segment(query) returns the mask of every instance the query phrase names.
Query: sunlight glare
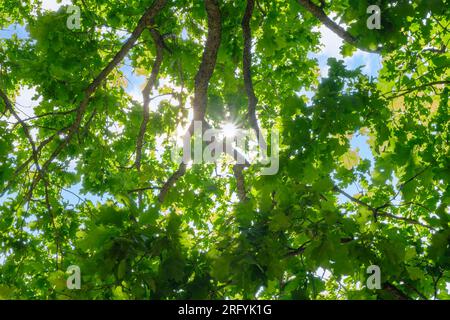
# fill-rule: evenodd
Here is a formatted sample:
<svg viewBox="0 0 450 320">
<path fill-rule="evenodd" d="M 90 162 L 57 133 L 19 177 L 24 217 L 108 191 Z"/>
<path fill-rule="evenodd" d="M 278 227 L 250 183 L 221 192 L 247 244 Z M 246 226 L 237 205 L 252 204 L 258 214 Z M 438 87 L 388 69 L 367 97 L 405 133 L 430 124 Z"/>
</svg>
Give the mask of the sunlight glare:
<svg viewBox="0 0 450 320">
<path fill-rule="evenodd" d="M 227 123 L 223 124 L 221 129 L 224 136 L 230 138 L 235 137 L 237 133 L 237 130 L 236 126 L 232 123 Z"/>
</svg>

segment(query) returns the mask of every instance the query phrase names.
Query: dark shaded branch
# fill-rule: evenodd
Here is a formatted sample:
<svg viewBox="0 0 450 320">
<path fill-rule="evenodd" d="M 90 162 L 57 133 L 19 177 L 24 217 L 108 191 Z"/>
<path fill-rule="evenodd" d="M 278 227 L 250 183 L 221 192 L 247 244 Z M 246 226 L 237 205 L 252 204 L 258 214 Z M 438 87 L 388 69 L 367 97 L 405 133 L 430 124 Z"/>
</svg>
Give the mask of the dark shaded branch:
<svg viewBox="0 0 450 320">
<path fill-rule="evenodd" d="M 18 166 L 14 172 L 13 176 L 9 181 L 7 185 L 2 191 L 0 194 L 0 196 L 2 196 L 7 192 L 5 191 L 9 190 L 13 183 L 17 178 L 22 171 L 23 170 L 30 165 L 34 158 L 33 153 L 30 157 L 19 166 Z M 36 149 L 37 154 L 39 154 L 44 147 L 48 144 L 57 136 L 66 130 L 68 128 L 64 128 L 50 136 L 40 143 L 38 147 Z"/>
<path fill-rule="evenodd" d="M 299 247 L 290 251 L 286 254 L 286 257 L 290 257 L 295 256 L 302 254 L 305 250 L 307 245 L 308 244 L 312 242 L 312 240 L 308 240 Z"/>
<path fill-rule="evenodd" d="M 56 270 L 60 269 L 59 268 L 59 264 L 58 264 L 60 253 L 62 258 L 61 246 L 60 243 L 59 234 L 55 221 L 55 217 L 53 211 L 50 201 L 48 188 L 49 188 L 48 182 L 45 178 L 44 181 L 45 201 L 45 202 L 47 209 L 48 213 L 49 213 L 53 229 L 54 229 L 55 235 L 55 239 L 56 251 L 55 260 Z"/>
<path fill-rule="evenodd" d="M 42 118 L 44 117 L 51 116 L 67 115 L 73 113 L 77 111 L 77 109 L 70 109 L 72 110 L 64 111 L 54 111 L 38 115 L 33 116 L 25 119 L 22 119 L 24 122 Z"/>
<path fill-rule="evenodd" d="M 40 170 L 40 166 L 38 160 L 38 156 L 36 146 L 34 140 L 33 140 L 28 126 L 18 115 L 14 109 L 14 108 L 11 102 L 4 91 L 0 89 L 0 96 L 4 102 L 6 108 L 13 116 L 21 126 L 30 145 L 32 149 L 32 156 L 36 166 L 38 170 Z"/>
<path fill-rule="evenodd" d="M 450 84 L 450 80 L 443 80 L 441 81 L 436 81 L 428 83 L 418 86 L 401 90 L 399 92 L 392 94 L 394 95 L 387 96 L 386 97 L 387 93 L 382 96 L 384 96 L 388 99 L 392 99 L 404 96 L 412 92 L 424 89 L 431 86 L 442 85 L 446 85 Z"/>
<path fill-rule="evenodd" d="M 221 40 L 221 16 L 217 0 L 204 0 L 208 18 L 208 34 L 200 66 L 195 78 L 195 88 L 193 105 L 194 111 L 193 121 L 203 121 L 207 104 L 207 94 L 209 83 L 215 68 L 218 52 Z"/>
<path fill-rule="evenodd" d="M 441 47 L 441 48 L 437 49 L 439 48 L 426 48 L 421 51 L 424 52 L 431 52 L 437 54 L 442 54 L 446 53 L 447 49 L 447 48 L 443 43 Z"/>
<path fill-rule="evenodd" d="M 265 152 L 266 148 L 266 142 L 261 132 L 256 115 L 256 108 L 258 100 L 255 94 L 253 85 L 251 72 L 252 54 L 251 52 L 252 40 L 250 23 L 252 16 L 254 8 L 255 0 L 247 0 L 247 4 L 242 22 L 243 36 L 244 40 L 243 59 L 243 72 L 245 89 L 247 94 L 248 100 L 248 116 L 251 126 L 255 132 L 262 152 Z"/>
<path fill-rule="evenodd" d="M 348 193 L 336 186 L 334 186 L 334 190 L 340 193 L 346 197 L 350 200 L 373 211 L 373 207 L 372 207 L 366 203 L 348 194 Z"/>
<path fill-rule="evenodd" d="M 358 39 L 352 35 L 328 17 L 321 7 L 318 6 L 309 0 L 298 0 L 298 3 L 302 6 L 320 21 L 328 28 L 341 38 L 346 42 L 356 47 L 361 50 L 372 53 L 379 53 L 379 50 L 371 50 L 367 48 L 361 47 L 358 43 Z"/>
<path fill-rule="evenodd" d="M 398 300 L 412 300 L 411 298 L 395 286 L 392 284 L 388 282 L 387 282 L 383 284 L 383 291 L 387 292 L 389 294 L 393 297 Z"/>
<path fill-rule="evenodd" d="M 150 190 L 156 190 L 160 189 L 160 187 L 152 186 L 147 186 L 149 187 L 145 187 L 133 189 L 127 191 L 128 193 L 132 193 L 145 191 Z"/>
<path fill-rule="evenodd" d="M 389 204 L 388 206 L 402 207 L 403 206 L 416 206 L 421 208 L 425 210 L 429 213 L 432 214 L 433 212 L 432 210 L 424 205 L 413 201 L 408 201 L 410 202 L 407 202 L 395 205 L 393 204 Z"/>
<path fill-rule="evenodd" d="M 286 255 L 286 257 L 295 256 L 302 254 L 306 249 L 307 246 L 305 246 L 313 241 L 311 240 L 309 240 L 307 241 L 299 247 L 295 249 L 291 249 Z M 354 237 L 352 236 L 348 236 L 350 237 L 341 238 L 340 241 L 341 244 L 345 244 L 350 242 L 354 240 Z"/>
<path fill-rule="evenodd" d="M 233 171 L 237 186 L 237 193 L 238 197 L 241 202 L 248 200 L 246 193 L 245 182 L 244 176 L 243 174 L 243 170 L 245 166 L 240 164 L 235 164 L 233 167 Z"/>
<path fill-rule="evenodd" d="M 84 138 L 88 135 L 89 131 L 89 128 L 93 120 L 97 114 L 98 112 L 96 108 L 95 107 L 88 119 L 83 129 L 82 136 Z"/>
<path fill-rule="evenodd" d="M 161 190 L 158 196 L 158 200 L 162 203 L 164 200 L 171 187 L 185 174 L 186 170 L 186 164 L 182 162 L 179 166 L 179 167 L 165 183 L 161 189 Z"/>
<path fill-rule="evenodd" d="M 428 298 L 415 287 L 409 283 L 407 282 L 405 282 L 406 287 L 407 287 L 413 291 L 423 300 L 429 300 Z"/>
<path fill-rule="evenodd" d="M 434 230 L 434 228 L 428 225 L 422 223 L 416 220 L 404 217 L 398 216 L 385 212 L 379 212 L 377 213 L 379 217 L 387 217 L 392 218 L 397 220 L 401 220 L 407 223 L 412 224 L 418 225 L 431 230 Z"/>
<path fill-rule="evenodd" d="M 30 162 L 33 161 L 36 167 L 36 169 L 39 175 L 43 174 L 42 173 L 42 169 L 39 163 L 39 152 L 36 147 L 36 145 L 32 137 L 28 126 L 18 115 L 14 109 L 14 108 L 11 102 L 5 93 L 0 88 L 0 96 L 4 102 L 6 107 L 21 126 L 30 145 L 32 150 L 32 155 L 30 158 Z M 48 181 L 45 181 L 46 185 L 47 185 Z"/>
<path fill-rule="evenodd" d="M 340 193 L 352 201 L 356 203 L 369 209 L 373 213 L 375 220 L 376 221 L 377 221 L 377 217 L 386 217 L 394 219 L 403 221 L 407 223 L 412 224 L 418 225 L 429 229 L 434 231 L 434 228 L 428 225 L 422 223 L 416 220 L 404 217 L 398 216 L 382 211 L 380 209 L 384 208 L 391 205 L 390 204 L 386 204 L 377 208 L 375 208 L 364 202 L 360 200 L 353 197 L 341 189 L 336 186 L 334 186 L 334 190 Z"/>
<path fill-rule="evenodd" d="M 160 34 L 157 30 L 152 28 L 150 31 L 151 35 L 156 47 L 156 57 L 152 67 L 152 70 L 149 78 L 142 92 L 143 96 L 143 118 L 141 124 L 140 130 L 138 135 L 136 147 L 136 156 L 135 165 L 138 171 L 140 171 L 141 165 L 142 151 L 144 140 L 144 138 L 148 123 L 149 119 L 149 111 L 150 97 L 151 91 L 155 85 L 158 74 L 162 63 L 164 50 L 164 43 Z"/>
<path fill-rule="evenodd" d="M 392 201 L 398 196 L 405 186 L 406 185 L 411 182 L 426 171 L 426 170 L 430 168 L 430 166 L 427 166 L 421 170 L 413 176 L 408 179 L 404 182 L 402 183 L 398 186 L 398 190 L 394 196 L 387 202 L 381 206 L 380 205 L 379 209 L 384 208 L 390 206 Z"/>
<path fill-rule="evenodd" d="M 13 106 L 11 102 L 4 92 L 0 88 L 0 96 L 4 102 L 6 107 L 21 126 L 30 145 L 32 149 L 32 158 L 36 167 L 38 174 L 42 174 L 42 170 L 39 163 L 39 152 L 29 130 L 28 126 L 18 115 L 15 111 Z M 50 216 L 53 228 L 55 232 L 56 252 L 55 260 L 56 262 L 56 270 L 58 270 L 58 263 L 60 251 L 60 246 L 58 232 L 55 222 L 55 219 L 49 198 L 48 185 L 48 181 L 44 178 L 45 192 L 45 201 L 48 212 Z"/>
<path fill-rule="evenodd" d="M 438 293 L 438 285 L 439 281 L 442 277 L 443 276 L 443 272 L 439 272 L 439 274 L 435 279 L 433 276 L 433 281 L 434 295 L 434 299 L 437 299 Z"/>
<path fill-rule="evenodd" d="M 258 8 L 261 12 L 264 18 L 265 16 L 266 18 L 267 14 L 266 10 L 263 9 L 260 2 L 258 1 L 260 0 L 257 0 L 256 3 L 256 4 Z"/>
</svg>

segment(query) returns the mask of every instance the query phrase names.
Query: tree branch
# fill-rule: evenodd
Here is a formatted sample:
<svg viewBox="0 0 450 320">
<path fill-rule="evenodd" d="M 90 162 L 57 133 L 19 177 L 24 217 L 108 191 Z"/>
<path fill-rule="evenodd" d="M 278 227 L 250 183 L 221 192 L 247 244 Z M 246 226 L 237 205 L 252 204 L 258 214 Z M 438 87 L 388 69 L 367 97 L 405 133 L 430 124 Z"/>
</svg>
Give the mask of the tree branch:
<svg viewBox="0 0 450 320">
<path fill-rule="evenodd" d="M 36 167 L 36 169 L 38 173 L 38 175 L 42 174 L 42 169 L 39 163 L 39 156 L 38 154 L 39 152 L 29 130 L 29 128 L 27 124 L 23 121 L 15 111 L 13 106 L 11 102 L 7 96 L 5 92 L 3 92 L 0 88 L 0 96 L 4 102 L 6 107 L 21 126 L 28 141 L 31 147 L 32 151 L 32 157 L 31 155 L 30 160 L 32 159 Z"/>
<path fill-rule="evenodd" d="M 383 290 L 388 293 L 392 296 L 398 300 L 412 300 L 411 298 L 395 286 L 392 284 L 388 282 L 387 282 L 383 284 Z"/>
<path fill-rule="evenodd" d="M 262 151 L 266 150 L 267 145 L 265 140 L 261 132 L 256 115 L 256 108 L 258 100 L 255 94 L 252 80 L 251 69 L 252 57 L 251 50 L 252 40 L 250 24 L 254 8 L 255 0 L 247 0 L 247 4 L 242 22 L 243 36 L 244 40 L 243 59 L 243 70 L 244 82 L 247 95 L 248 99 L 248 116 L 251 126 L 255 132 L 260 147 Z"/>
<path fill-rule="evenodd" d="M 149 119 L 149 111 L 150 97 L 151 91 L 155 85 L 156 81 L 162 62 L 163 58 L 164 46 L 162 38 L 160 34 L 156 29 L 152 28 L 150 31 L 151 35 L 156 47 L 156 57 L 152 69 L 151 74 L 147 82 L 145 87 L 142 92 L 143 96 L 143 117 L 137 141 L 136 148 L 136 156 L 135 165 L 138 171 L 140 171 L 141 165 L 142 151 L 144 140 L 146 130 Z"/>
<path fill-rule="evenodd" d="M 145 191 L 150 190 L 157 190 L 161 188 L 154 186 L 147 186 L 149 187 L 145 187 L 133 189 L 127 191 L 128 193 L 132 193 Z"/>
<path fill-rule="evenodd" d="M 243 174 L 243 170 L 245 166 L 240 164 L 235 164 L 233 167 L 233 171 L 237 186 L 237 193 L 238 197 L 241 202 L 245 202 L 248 199 L 246 194 L 245 181 Z"/>
<path fill-rule="evenodd" d="M 24 121 L 24 122 L 42 118 L 45 117 L 50 116 L 67 115 L 73 113 L 77 111 L 77 109 L 70 109 L 72 110 L 64 111 L 54 111 L 37 115 L 24 119 L 21 120 Z"/>
<path fill-rule="evenodd" d="M 11 102 L 5 93 L 0 88 L 0 96 L 4 102 L 6 107 L 21 126 L 24 132 L 26 137 L 30 144 L 32 149 L 32 158 L 36 167 L 38 174 L 42 174 L 42 170 L 39 163 L 39 152 L 29 130 L 28 126 L 19 116 L 15 111 L 13 106 Z M 48 213 L 50 216 L 52 225 L 55 233 L 56 251 L 55 262 L 56 260 L 56 270 L 58 270 L 58 263 L 60 251 L 60 244 L 59 239 L 58 230 L 55 223 L 55 219 L 49 198 L 48 185 L 48 181 L 44 178 L 44 184 L 45 188 L 44 191 L 45 197 L 45 201 L 47 208 Z"/>
<path fill-rule="evenodd" d="M 193 106 L 193 120 L 191 123 L 187 133 L 191 135 L 194 133 L 194 125 L 195 121 L 200 121 L 205 124 L 204 118 L 207 105 L 207 95 L 209 83 L 215 68 L 217 57 L 217 55 L 221 40 L 221 16 L 217 0 L 206 0 L 204 1 L 207 14 L 208 24 L 208 34 L 200 66 L 195 78 L 195 84 Z M 158 197 L 159 201 L 162 203 L 171 187 L 186 173 L 186 163 L 181 163 L 178 168 L 162 187 Z"/>
<path fill-rule="evenodd" d="M 209 83 L 215 68 L 217 57 L 217 55 L 221 40 L 221 15 L 217 0 L 204 0 L 208 18 L 208 33 L 205 48 L 200 66 L 195 78 L 195 88 L 193 105 L 194 111 L 193 121 L 203 121 L 207 104 L 207 94 Z"/>
<path fill-rule="evenodd" d="M 185 163 L 181 163 L 178 168 L 170 177 L 165 183 L 161 189 L 160 194 L 159 192 L 158 199 L 160 203 L 164 202 L 166 196 L 172 186 L 185 174 L 186 170 L 186 165 Z"/>
<path fill-rule="evenodd" d="M 436 81 L 428 83 L 415 87 L 404 89 L 390 96 L 385 96 L 388 94 L 386 93 L 382 95 L 386 97 L 386 99 L 392 99 L 404 96 L 412 92 L 424 89 L 430 86 L 442 85 L 446 85 L 450 84 L 450 80 L 443 80 L 441 81 Z"/>
<path fill-rule="evenodd" d="M 377 208 L 375 208 L 364 202 L 360 200 L 353 197 L 347 193 L 336 186 L 334 186 L 334 190 L 340 193 L 352 201 L 358 204 L 367 208 L 374 213 L 375 222 L 377 221 L 377 217 L 385 217 L 392 218 L 397 220 L 401 220 L 407 223 L 412 224 L 418 225 L 429 229 L 434 231 L 434 228 L 428 225 L 422 223 L 416 220 L 404 217 L 398 216 L 385 212 L 384 212 L 380 210 L 388 205 L 384 205 Z"/>
<path fill-rule="evenodd" d="M 361 50 L 372 53 L 380 53 L 380 50 L 372 50 L 362 47 L 358 43 L 358 39 L 352 35 L 328 17 L 325 13 L 322 8 L 318 6 L 309 0 L 298 0 L 298 3 L 302 6 L 320 21 L 328 28 L 341 38 L 346 42 L 356 47 Z"/>
</svg>

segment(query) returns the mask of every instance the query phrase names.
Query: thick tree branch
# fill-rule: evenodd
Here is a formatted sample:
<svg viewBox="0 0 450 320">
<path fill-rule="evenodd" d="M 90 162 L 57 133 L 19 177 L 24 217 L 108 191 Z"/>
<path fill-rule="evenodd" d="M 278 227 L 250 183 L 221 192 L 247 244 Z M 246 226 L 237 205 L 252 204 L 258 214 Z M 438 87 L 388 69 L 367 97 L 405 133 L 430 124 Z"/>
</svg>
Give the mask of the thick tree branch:
<svg viewBox="0 0 450 320">
<path fill-rule="evenodd" d="M 206 42 L 200 66 L 195 78 L 195 84 L 193 106 L 193 120 L 191 123 L 187 134 L 192 135 L 194 132 L 194 121 L 200 121 L 205 124 L 204 119 L 207 103 L 208 86 L 216 65 L 217 55 L 221 40 L 221 16 L 217 0 L 206 0 L 204 1 L 207 14 L 208 24 L 208 33 Z M 169 190 L 186 172 L 186 163 L 181 163 L 178 168 L 162 187 L 158 197 L 159 201 L 163 202 Z M 203 126 L 204 130 L 207 126 Z"/>
<path fill-rule="evenodd" d="M 221 16 L 217 0 L 204 0 L 208 18 L 208 33 L 205 48 L 200 66 L 195 78 L 195 88 L 193 105 L 194 109 L 194 114 L 193 121 L 203 121 L 207 104 L 207 94 L 209 83 L 215 68 L 218 52 L 221 40 Z"/>
<path fill-rule="evenodd" d="M 255 132 L 257 138 L 262 152 L 265 152 L 266 148 L 266 142 L 261 132 L 256 114 L 256 108 L 258 100 L 255 94 L 253 84 L 251 71 L 252 55 L 251 51 L 252 41 L 250 22 L 251 20 L 254 8 L 255 0 L 247 0 L 247 4 L 242 22 L 243 36 L 244 40 L 243 59 L 243 72 L 245 88 L 247 94 L 248 100 L 248 116 L 251 126 Z"/>
<path fill-rule="evenodd" d="M 414 175 L 398 186 L 398 190 L 394 196 L 389 199 L 386 203 L 381 206 L 375 209 L 377 209 L 377 210 L 385 208 L 391 206 L 391 202 L 395 199 L 396 199 L 405 186 L 411 182 L 426 171 L 426 170 L 430 168 L 430 166 L 427 166 Z"/>
<path fill-rule="evenodd" d="M 423 300 L 429 300 L 429 298 L 428 298 L 422 293 L 414 286 L 411 284 L 407 282 L 405 282 L 405 286 L 412 290 L 413 291 Z"/>
<path fill-rule="evenodd" d="M 161 187 L 151 186 L 147 186 L 149 187 L 145 187 L 133 189 L 127 191 L 128 193 L 132 193 L 145 191 L 150 190 L 159 190 L 160 188 Z"/>
<path fill-rule="evenodd" d="M 37 171 L 39 175 L 42 174 L 42 170 L 40 165 L 39 162 L 39 152 L 29 130 L 29 128 L 27 124 L 21 119 L 14 109 L 14 108 L 11 102 L 5 93 L 0 88 L 0 96 L 4 102 L 6 107 L 21 126 L 28 141 L 31 147 L 32 151 L 32 156 L 30 157 L 34 162 Z"/>
<path fill-rule="evenodd" d="M 136 156 L 135 165 L 138 171 L 140 171 L 141 165 L 142 151 L 144 140 L 146 130 L 149 119 L 149 111 L 150 97 L 151 91 L 155 85 L 158 74 L 162 63 L 164 50 L 164 44 L 160 33 L 154 28 L 150 29 L 151 35 L 156 47 L 156 57 L 152 67 L 152 71 L 148 80 L 145 87 L 142 92 L 143 96 L 143 118 L 141 124 L 140 130 L 138 135 L 136 147 Z"/>
<path fill-rule="evenodd" d="M 43 176 L 50 165 L 58 156 L 64 148 L 68 145 L 75 135 L 79 128 L 91 98 L 95 91 L 120 62 L 121 62 L 131 49 L 144 30 L 150 23 L 153 18 L 159 13 L 166 3 L 166 0 L 155 0 L 152 5 L 144 14 L 140 19 L 136 27 L 133 31 L 131 35 L 124 44 L 120 50 L 103 70 L 99 74 L 85 90 L 84 93 L 83 99 L 78 106 L 75 120 L 68 129 L 68 133 L 64 139 L 56 148 L 50 156 L 48 160 L 43 164 L 41 173 L 34 179 L 29 192 L 31 197 L 33 190 Z"/>
<path fill-rule="evenodd" d="M 447 49 L 447 48 L 443 43 L 441 47 L 441 48 L 437 49 L 439 48 L 426 48 L 421 51 L 424 52 L 431 52 L 437 54 L 442 54 L 446 53 Z"/>
<path fill-rule="evenodd" d="M 363 51 L 374 53 L 379 53 L 379 50 L 371 50 L 367 48 L 361 47 L 358 43 L 358 39 L 352 35 L 328 17 L 321 7 L 318 6 L 309 0 L 298 0 L 298 3 L 302 6 L 320 21 L 328 28 L 341 38 L 346 42 L 354 46 Z"/>
<path fill-rule="evenodd" d="M 49 116 L 54 116 L 67 115 L 73 113 L 77 111 L 77 109 L 70 109 L 72 110 L 64 111 L 54 111 L 37 115 L 24 119 L 21 120 L 24 122 L 25 122 L 38 119 Z M 16 125 L 19 124 L 18 122 Z"/>
<path fill-rule="evenodd" d="M 267 148 L 267 145 L 259 126 L 256 114 L 256 107 L 258 103 L 258 100 L 255 94 L 253 84 L 251 72 L 252 55 L 251 51 L 252 41 L 251 29 L 250 24 L 255 4 L 255 0 L 247 0 L 247 4 L 241 24 L 242 25 L 244 45 L 243 52 L 243 73 L 245 89 L 248 99 L 248 103 L 247 116 L 251 126 L 255 132 L 261 152 L 265 152 Z M 246 194 L 245 183 L 243 172 L 245 165 L 237 164 L 233 166 L 233 173 L 236 180 L 238 198 L 242 203 L 248 199 Z M 236 160 L 236 155 L 232 155 Z"/>
<path fill-rule="evenodd" d="M 238 197 L 241 202 L 245 202 L 248 199 L 246 194 L 245 181 L 243 173 L 243 170 L 245 166 L 240 164 L 235 164 L 233 167 L 233 171 L 237 186 L 237 193 Z"/>
<path fill-rule="evenodd" d="M 136 168 L 140 173 L 141 169 L 141 162 L 144 140 L 150 115 L 149 110 L 149 105 L 151 100 L 150 95 L 152 90 L 155 86 L 162 62 L 165 45 L 162 37 L 159 32 L 155 29 L 151 27 L 150 31 L 153 41 L 156 47 L 156 57 L 152 67 L 152 70 L 149 78 L 142 92 L 143 98 L 143 117 L 140 128 L 136 144 L 136 155 L 135 164 Z M 140 209 L 142 206 L 142 192 L 139 192 L 138 197 L 138 201 Z M 153 26 L 153 21 L 151 23 Z"/>
<path fill-rule="evenodd" d="M 38 174 L 41 174 L 41 168 L 39 162 L 39 152 L 29 130 L 28 126 L 19 116 L 16 112 L 11 102 L 5 93 L 0 88 L 0 96 L 4 102 L 6 107 L 21 126 L 30 145 L 32 149 L 32 158 L 36 167 Z M 49 185 L 48 181 L 44 177 L 45 193 L 45 200 L 48 212 L 50 216 L 53 228 L 55 233 L 56 251 L 55 262 L 56 260 L 56 268 L 58 271 L 58 263 L 60 251 L 60 246 L 58 232 L 55 222 L 55 218 L 53 212 L 49 199 L 48 185 Z"/>
<path fill-rule="evenodd" d="M 293 249 L 286 254 L 286 257 L 290 257 L 299 255 L 303 253 L 306 249 L 307 245 L 312 242 L 312 240 L 308 240 L 299 247 L 295 249 Z"/>
<path fill-rule="evenodd" d="M 59 268 L 59 261 L 60 257 L 62 258 L 61 244 L 60 243 L 59 234 L 58 229 L 55 222 L 55 216 L 54 216 L 52 207 L 50 202 L 49 193 L 49 186 L 48 182 L 45 178 L 44 181 L 45 201 L 47 209 L 47 210 L 50 216 L 51 222 L 53 228 L 55 233 L 54 238 L 55 236 L 55 241 L 56 251 L 55 260 L 56 270 L 60 269 Z"/>
<path fill-rule="evenodd" d="M 388 282 L 387 282 L 383 284 L 383 291 L 387 292 L 389 294 L 393 297 L 398 300 L 412 300 L 411 298 L 395 286 L 392 284 Z"/>
<path fill-rule="evenodd" d="M 165 183 L 161 189 L 160 194 L 159 192 L 158 199 L 160 203 L 164 202 L 166 196 L 172 186 L 185 174 L 186 170 L 186 165 L 185 163 L 181 163 L 178 168 L 170 177 Z"/>
<path fill-rule="evenodd" d="M 286 255 L 286 257 L 290 257 L 299 255 L 303 253 L 306 249 L 308 244 L 312 242 L 312 240 L 308 240 L 299 247 L 295 249 L 291 249 Z M 341 238 L 340 241 L 341 244 L 345 244 L 350 242 L 354 240 L 353 236 L 348 236 L 350 237 Z"/>
</svg>

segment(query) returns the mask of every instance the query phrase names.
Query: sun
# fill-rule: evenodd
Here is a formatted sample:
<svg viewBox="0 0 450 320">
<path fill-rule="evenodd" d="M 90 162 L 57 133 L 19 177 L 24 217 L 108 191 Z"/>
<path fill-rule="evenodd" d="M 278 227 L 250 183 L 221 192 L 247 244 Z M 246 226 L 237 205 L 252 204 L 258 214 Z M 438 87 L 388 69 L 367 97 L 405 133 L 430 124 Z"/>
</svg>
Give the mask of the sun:
<svg viewBox="0 0 450 320">
<path fill-rule="evenodd" d="M 224 136 L 224 137 L 231 138 L 235 136 L 236 136 L 237 132 L 237 127 L 232 123 L 226 123 L 222 125 L 221 129 Z"/>
</svg>

